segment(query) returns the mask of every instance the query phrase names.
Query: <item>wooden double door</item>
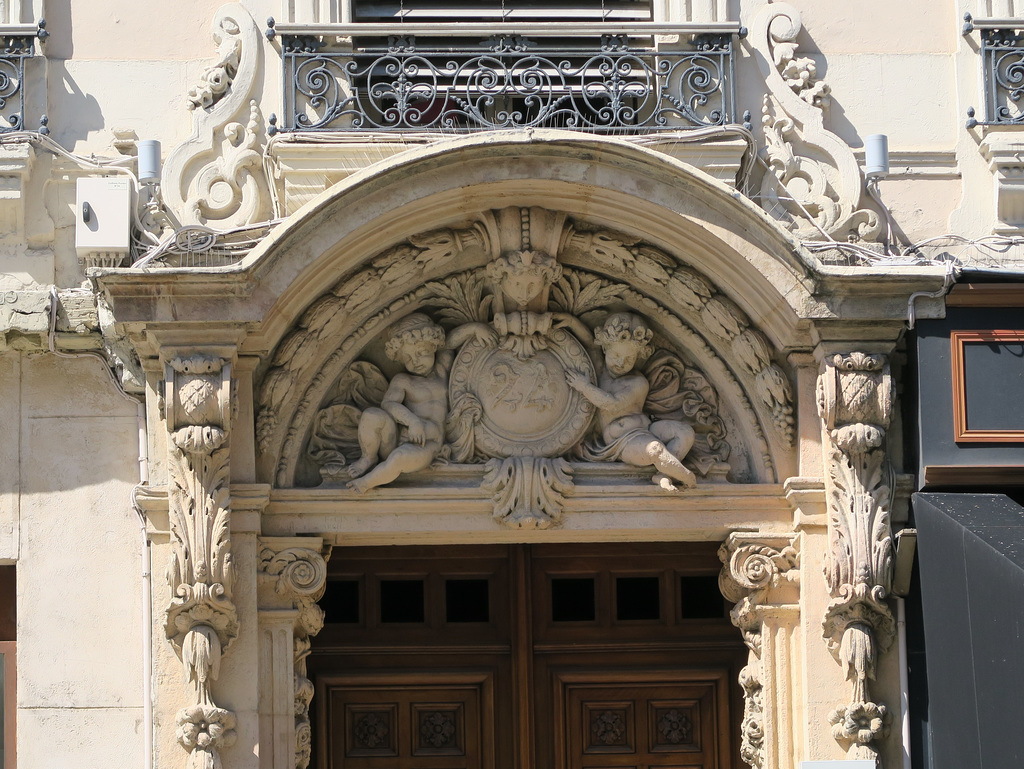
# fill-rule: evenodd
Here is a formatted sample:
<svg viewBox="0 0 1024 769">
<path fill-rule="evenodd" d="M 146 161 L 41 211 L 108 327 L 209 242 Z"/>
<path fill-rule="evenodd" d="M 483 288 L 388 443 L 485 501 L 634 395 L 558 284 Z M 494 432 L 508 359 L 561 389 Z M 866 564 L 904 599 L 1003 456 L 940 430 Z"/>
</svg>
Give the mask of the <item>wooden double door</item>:
<svg viewBox="0 0 1024 769">
<path fill-rule="evenodd" d="M 326 626 L 315 640 L 308 665 L 316 690 L 313 708 L 315 768 L 326 769 L 724 769 L 741 766 L 736 749 L 742 704 L 736 675 L 747 657 L 738 632 L 731 626 L 716 582 L 719 565 L 714 546 L 705 542 L 642 544 L 336 548 L 330 562 L 328 587 L 322 602 Z"/>
</svg>

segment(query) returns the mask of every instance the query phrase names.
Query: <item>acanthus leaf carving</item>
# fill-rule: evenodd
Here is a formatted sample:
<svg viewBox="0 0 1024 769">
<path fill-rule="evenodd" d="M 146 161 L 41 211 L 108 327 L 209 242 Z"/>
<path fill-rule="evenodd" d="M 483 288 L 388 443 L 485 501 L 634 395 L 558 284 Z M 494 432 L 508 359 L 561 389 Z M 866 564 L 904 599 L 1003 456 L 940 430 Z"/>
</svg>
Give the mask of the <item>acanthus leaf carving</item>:
<svg viewBox="0 0 1024 769">
<path fill-rule="evenodd" d="M 818 406 L 826 438 L 829 547 L 823 573 L 832 596 L 823 621 L 823 632 L 829 648 L 852 683 L 851 701 L 834 709 L 831 719 L 833 734 L 853 757 L 872 758 L 877 754 L 873 742 L 885 736 L 891 718 L 885 706 L 871 700 L 867 683 L 875 678 L 877 655 L 890 647 L 896 627 L 886 601 L 892 582 L 893 556 L 889 515 L 894 491 L 894 473 L 886 453 L 885 440 L 892 413 L 893 386 L 887 356 L 856 352 L 826 356 L 818 382 Z"/>
<path fill-rule="evenodd" d="M 229 436 L 231 417 L 231 363 L 216 354 L 171 355 L 166 361 L 163 405 L 168 433 L 169 508 L 171 554 L 167 572 L 172 598 L 166 610 L 165 634 L 181 657 L 185 680 L 192 686 L 192 704 L 177 713 L 177 740 L 189 753 L 187 769 L 220 769 L 219 749 L 234 743 L 234 714 L 213 702 L 212 683 L 218 677 L 221 659 L 238 634 L 238 617 L 231 595 L 234 579 L 230 537 Z"/>
<path fill-rule="evenodd" d="M 509 457 L 501 459 L 495 458 L 487 462 L 481 487 L 493 493 L 494 518 L 513 528 L 538 529 L 548 528 L 559 519 L 565 494 L 571 492 L 573 486 L 571 465 L 563 459 L 538 457 Z"/>
<path fill-rule="evenodd" d="M 165 163 L 161 191 L 165 205 L 175 213 L 180 224 L 207 224 L 214 222 L 225 227 L 244 226 L 267 218 L 269 191 L 260 148 L 260 110 L 254 97 L 262 45 L 261 35 L 253 19 L 241 5 L 233 3 L 221 7 L 214 16 L 212 34 L 217 44 L 218 58 L 203 74 L 198 85 L 189 94 L 189 109 L 193 111 L 192 135 L 169 154 Z"/>
<path fill-rule="evenodd" d="M 799 11 L 785 3 L 775 3 L 761 9 L 755 19 L 751 39 L 761 71 L 770 92 L 764 98 L 762 123 L 765 141 L 765 155 L 770 169 L 764 176 L 761 189 L 762 203 L 769 214 L 786 224 L 800 237 L 820 238 L 821 232 L 839 240 L 875 240 L 881 231 L 880 218 L 874 210 L 858 207 L 862 197 L 862 177 L 852 150 L 835 134 L 824 128 L 822 109 L 829 97 L 829 87 L 817 79 L 817 68 L 813 59 L 796 55 L 796 38 L 802 27 Z"/>
</svg>

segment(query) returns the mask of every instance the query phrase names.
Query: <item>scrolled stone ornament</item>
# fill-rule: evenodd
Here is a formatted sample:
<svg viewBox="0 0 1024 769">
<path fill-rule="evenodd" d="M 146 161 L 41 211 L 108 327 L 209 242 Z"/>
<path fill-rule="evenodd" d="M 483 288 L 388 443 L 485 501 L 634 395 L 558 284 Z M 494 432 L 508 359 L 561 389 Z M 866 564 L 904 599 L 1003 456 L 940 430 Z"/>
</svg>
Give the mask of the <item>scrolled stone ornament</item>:
<svg viewBox="0 0 1024 769">
<path fill-rule="evenodd" d="M 327 568 L 325 559 L 317 552 L 304 548 L 290 548 L 278 552 L 268 549 L 261 552 L 262 571 L 269 576 L 276 577 L 275 591 L 279 594 L 290 594 L 300 597 L 319 597 L 324 588 Z"/>
</svg>

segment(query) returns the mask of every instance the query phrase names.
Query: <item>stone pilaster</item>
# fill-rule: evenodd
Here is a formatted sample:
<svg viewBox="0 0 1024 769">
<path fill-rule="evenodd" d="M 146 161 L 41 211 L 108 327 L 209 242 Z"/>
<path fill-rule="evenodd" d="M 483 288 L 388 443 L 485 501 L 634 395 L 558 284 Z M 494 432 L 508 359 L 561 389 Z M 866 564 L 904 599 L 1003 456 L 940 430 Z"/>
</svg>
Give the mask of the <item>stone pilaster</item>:
<svg viewBox="0 0 1024 769">
<path fill-rule="evenodd" d="M 330 554 L 321 539 L 312 537 L 264 537 L 260 539 L 259 604 L 260 662 L 260 722 L 261 768 L 274 769 L 293 764 L 298 769 L 307 769 L 310 760 L 311 732 L 308 712 L 313 693 L 313 684 L 306 676 L 306 662 L 312 637 L 322 629 L 324 619 L 322 609 L 315 603 L 323 594 L 326 584 L 326 556 Z"/>
<path fill-rule="evenodd" d="M 176 714 L 176 734 L 179 744 L 188 752 L 187 769 L 220 769 L 220 750 L 235 742 L 235 713 L 216 705 L 212 685 L 219 675 L 221 660 L 238 634 L 238 614 L 232 598 L 234 575 L 231 549 L 229 472 L 231 412 L 231 362 L 234 350 L 226 348 L 191 348 L 187 351 L 162 350 L 164 370 L 163 408 L 168 435 L 167 450 L 170 557 L 166 572 L 172 597 L 165 613 L 165 634 L 179 656 L 190 691 L 187 705 Z"/>
<path fill-rule="evenodd" d="M 730 535 L 718 553 L 724 565 L 720 576 L 720 587 L 726 598 L 736 604 L 731 613 L 732 621 L 741 631 L 749 650 L 748 663 L 740 673 L 739 682 L 744 692 L 744 709 L 741 731 L 740 755 L 745 762 L 756 769 L 782 769 L 793 765 L 795 754 L 794 736 L 799 728 L 791 702 L 780 701 L 780 696 L 795 689 L 792 683 L 798 674 L 793 655 L 799 616 L 799 534 L 763 534 L 755 532 L 738 532 Z"/>
<path fill-rule="evenodd" d="M 892 578 L 892 555 L 890 513 L 895 482 L 885 445 L 892 412 L 893 385 L 887 356 L 855 352 L 826 355 L 818 382 L 818 410 L 823 421 L 828 515 L 828 547 L 824 571 L 831 598 L 823 622 L 824 639 L 853 687 L 848 703 L 837 705 L 830 718 L 833 735 L 847 751 L 850 758 L 877 759 L 877 741 L 885 736 L 892 718 L 885 705 L 872 700 L 867 683 L 875 678 L 877 656 L 888 648 L 895 634 L 895 623 L 886 601 Z"/>
</svg>

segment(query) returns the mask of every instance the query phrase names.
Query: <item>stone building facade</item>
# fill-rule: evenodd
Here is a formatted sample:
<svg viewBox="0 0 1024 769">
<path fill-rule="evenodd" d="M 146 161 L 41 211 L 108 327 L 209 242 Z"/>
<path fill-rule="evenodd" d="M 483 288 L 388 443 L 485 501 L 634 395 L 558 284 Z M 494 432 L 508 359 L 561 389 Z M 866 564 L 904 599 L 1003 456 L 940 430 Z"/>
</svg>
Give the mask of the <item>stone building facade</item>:
<svg viewBox="0 0 1024 769">
<path fill-rule="evenodd" d="M 0 552 L 17 629 L 5 638 L 5 765 L 22 767 L 567 769 L 571 767 L 909 767 L 908 686 L 898 596 L 910 562 L 895 549 L 922 473 L 904 450 L 917 405 L 905 382 L 908 327 L 945 316 L 945 294 L 963 273 L 1014 275 L 1022 260 L 1015 33 L 1024 10 L 1004 0 L 886 3 L 635 0 L 530 4 L 339 0 L 162 3 L 26 1 L 1 4 L 4 129 L 0 130 L 0 381 L 5 460 L 0 466 Z M 887 169 L 864 147 L 888 135 Z"/>
</svg>

